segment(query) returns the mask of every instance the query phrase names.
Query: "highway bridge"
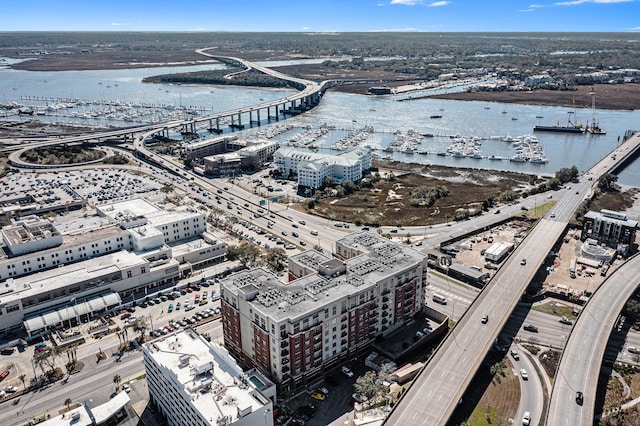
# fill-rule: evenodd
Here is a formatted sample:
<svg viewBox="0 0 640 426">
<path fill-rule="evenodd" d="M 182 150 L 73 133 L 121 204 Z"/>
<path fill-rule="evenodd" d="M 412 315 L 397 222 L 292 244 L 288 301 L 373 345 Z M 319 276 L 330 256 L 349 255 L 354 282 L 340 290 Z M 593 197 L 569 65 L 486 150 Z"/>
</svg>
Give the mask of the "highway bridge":
<svg viewBox="0 0 640 426">
<path fill-rule="evenodd" d="M 445 425 L 451 416 L 485 357 L 541 264 L 565 230 L 568 222 L 599 176 L 618 166 L 620 159 L 618 154 L 633 155 L 640 146 L 640 135 L 635 135 L 627 140 L 612 153 L 593 166 L 588 173 L 589 177 L 582 176 L 579 183 L 573 186 L 574 190 L 560 199 L 551 211 L 555 216 L 541 219 L 534 227 L 450 332 L 387 418 L 384 424 L 393 425 L 423 424 L 428 425 Z M 481 317 L 486 314 L 491 318 L 485 325 L 481 321 Z"/>
<path fill-rule="evenodd" d="M 548 413 L 545 424 L 558 426 L 591 425 L 595 423 L 596 415 L 595 410 L 596 396 L 601 367 L 609 338 L 617 319 L 625 304 L 640 284 L 640 255 L 635 255 L 605 280 L 601 286 L 596 290 L 582 310 L 569 336 L 557 369 L 550 400 Z M 583 402 L 577 401 L 577 392 L 583 392 Z"/>
<path fill-rule="evenodd" d="M 14 145 L 2 148 L 6 152 L 13 151 L 9 156 L 9 160 L 12 165 L 23 168 L 54 168 L 60 165 L 37 165 L 20 160 L 20 156 L 27 150 L 47 146 L 89 142 L 120 138 L 127 135 L 133 141 L 141 134 L 147 136 L 157 134 L 168 136 L 171 131 L 176 130 L 184 132 L 196 132 L 199 125 L 204 125 L 213 133 L 222 133 L 221 122 L 230 120 L 230 127 L 238 129 L 244 128 L 243 117 L 248 118 L 248 123 L 260 125 L 264 116 L 269 121 L 304 112 L 318 105 L 324 93 L 333 82 L 328 80 L 323 82 L 315 82 L 290 76 L 250 62 L 241 58 L 218 56 L 207 53 L 205 49 L 201 49 L 196 52 L 226 63 L 238 64 L 247 70 L 254 69 L 276 78 L 287 81 L 300 91 L 284 98 L 222 112 L 180 120 L 176 120 L 121 129 L 90 133 L 68 137 L 54 137 L 21 144 L 18 148 Z"/>
</svg>

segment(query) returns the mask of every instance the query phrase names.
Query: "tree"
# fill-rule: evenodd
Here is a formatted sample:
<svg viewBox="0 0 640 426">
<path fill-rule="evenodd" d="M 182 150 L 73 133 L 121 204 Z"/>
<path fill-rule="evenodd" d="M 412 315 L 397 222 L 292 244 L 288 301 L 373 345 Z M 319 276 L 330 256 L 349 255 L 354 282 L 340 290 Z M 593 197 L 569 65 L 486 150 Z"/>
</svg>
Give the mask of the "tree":
<svg viewBox="0 0 640 426">
<path fill-rule="evenodd" d="M 356 393 L 369 399 L 379 396 L 383 397 L 386 396 L 389 390 L 384 384 L 389 378 L 385 372 L 376 373 L 375 371 L 368 371 L 362 376 L 358 377 L 354 386 Z"/>
<path fill-rule="evenodd" d="M 269 248 L 265 256 L 266 263 L 271 266 L 274 270 L 279 271 L 284 270 L 284 264 L 287 259 L 286 251 L 279 247 L 275 247 L 273 248 Z"/>
<path fill-rule="evenodd" d="M 70 406 L 72 402 L 72 399 L 68 397 L 68 398 L 65 399 L 64 404 L 67 408 L 67 412 L 70 408 Z"/>
<path fill-rule="evenodd" d="M 26 380 L 26 375 L 24 374 L 22 374 L 18 377 L 19 379 L 22 383 L 23 384 L 23 388 L 27 389 L 26 388 L 25 382 Z"/>
<path fill-rule="evenodd" d="M 165 195 L 165 200 L 168 199 L 168 194 L 173 192 L 174 191 L 174 187 L 173 184 L 165 184 L 161 189 L 161 193 L 162 191 Z"/>
<path fill-rule="evenodd" d="M 121 382 L 121 376 L 119 375 L 115 375 L 113 378 L 113 382 L 116 386 L 116 393 L 119 389 L 119 386 Z"/>
<path fill-rule="evenodd" d="M 134 322 L 132 327 L 134 331 L 139 332 L 140 334 L 140 341 L 143 342 L 144 340 L 144 336 L 145 332 L 149 329 L 149 326 L 147 322 L 147 317 L 142 316 L 144 317 L 138 317 Z"/>
<path fill-rule="evenodd" d="M 615 183 L 618 179 L 618 176 L 609 173 L 605 173 L 598 178 L 598 185 L 602 192 L 607 192 L 612 191 L 616 189 Z"/>
<path fill-rule="evenodd" d="M 238 259 L 241 263 L 249 268 L 251 268 L 257 264 L 260 256 L 260 249 L 252 244 L 244 242 L 238 246 L 228 246 L 227 258 L 230 260 Z"/>
</svg>

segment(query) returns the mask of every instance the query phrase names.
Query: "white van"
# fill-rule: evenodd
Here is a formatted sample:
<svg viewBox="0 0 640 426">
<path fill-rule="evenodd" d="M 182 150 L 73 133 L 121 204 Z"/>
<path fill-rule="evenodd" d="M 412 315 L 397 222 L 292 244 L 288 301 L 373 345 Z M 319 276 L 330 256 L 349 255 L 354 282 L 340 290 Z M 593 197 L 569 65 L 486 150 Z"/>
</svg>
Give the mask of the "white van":
<svg viewBox="0 0 640 426">
<path fill-rule="evenodd" d="M 312 230 L 311 229 L 310 234 L 316 236 L 318 235 L 318 231 L 316 230 Z"/>
<path fill-rule="evenodd" d="M 434 302 L 446 305 L 447 303 L 447 298 L 442 295 L 435 293 L 434 293 L 432 298 Z"/>
</svg>

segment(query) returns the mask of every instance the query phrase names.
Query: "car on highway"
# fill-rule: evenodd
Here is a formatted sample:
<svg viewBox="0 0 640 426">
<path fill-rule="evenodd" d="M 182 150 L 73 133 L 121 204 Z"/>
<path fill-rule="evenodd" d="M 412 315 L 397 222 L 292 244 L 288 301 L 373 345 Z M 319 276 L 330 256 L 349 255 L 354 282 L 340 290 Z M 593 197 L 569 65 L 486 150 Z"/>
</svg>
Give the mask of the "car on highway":
<svg viewBox="0 0 640 426">
<path fill-rule="evenodd" d="M 306 222 L 304 220 L 300 220 L 299 223 L 299 224 L 304 225 L 306 225 Z"/>
<path fill-rule="evenodd" d="M 341 368 L 341 372 L 347 376 L 348 377 L 353 377 L 354 375 L 354 374 L 348 367 L 344 366 L 342 367 Z"/>
<path fill-rule="evenodd" d="M 527 259 L 523 258 L 520 263 L 522 265 L 526 265 L 526 260 Z"/>
<path fill-rule="evenodd" d="M 522 424 L 525 426 L 526 426 L 530 425 L 531 417 L 529 412 L 528 411 L 524 413 L 522 420 Z"/>
<path fill-rule="evenodd" d="M 481 321 L 484 325 L 485 324 L 488 322 L 488 318 L 489 319 L 487 314 L 484 314 L 482 317 Z"/>
<path fill-rule="evenodd" d="M 516 350 L 512 349 L 510 353 L 514 360 L 516 360 L 516 361 L 520 359 L 519 353 Z"/>
<path fill-rule="evenodd" d="M 524 329 L 524 330 L 532 332 L 538 332 L 538 328 L 534 325 L 532 324 L 528 324 L 523 327 Z"/>
<path fill-rule="evenodd" d="M 571 320 L 565 316 L 562 316 L 559 321 L 560 323 L 568 325 L 572 325 L 573 324 Z"/>
<path fill-rule="evenodd" d="M 584 399 L 583 393 L 580 391 L 579 390 L 576 394 L 576 403 L 579 405 L 583 405 Z"/>
<path fill-rule="evenodd" d="M 280 233 L 284 236 L 287 236 L 289 234 L 285 231 L 283 231 Z"/>
<path fill-rule="evenodd" d="M 527 369 L 520 369 L 520 374 L 523 380 L 528 380 L 528 374 L 526 370 Z"/>
<path fill-rule="evenodd" d="M 295 237 L 299 237 L 299 234 L 296 232 L 292 232 L 292 236 Z"/>
<path fill-rule="evenodd" d="M 292 223 L 292 227 L 294 228 L 298 228 L 298 224 L 294 223 Z"/>
</svg>

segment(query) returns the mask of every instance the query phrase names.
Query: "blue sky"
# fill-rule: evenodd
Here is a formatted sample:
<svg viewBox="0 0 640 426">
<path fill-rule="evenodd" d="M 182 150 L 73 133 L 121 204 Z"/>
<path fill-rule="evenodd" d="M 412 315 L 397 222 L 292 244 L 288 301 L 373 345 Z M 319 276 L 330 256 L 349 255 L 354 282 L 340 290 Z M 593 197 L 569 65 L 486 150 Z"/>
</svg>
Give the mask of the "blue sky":
<svg viewBox="0 0 640 426">
<path fill-rule="evenodd" d="M 3 0 L 0 16 L 0 31 L 90 31 L 256 31 L 319 32 L 340 31 L 423 31 L 434 32 L 487 31 L 551 31 L 640 32 L 640 0 L 561 0 L 555 1 L 521 0 L 199 0 Z"/>
</svg>

